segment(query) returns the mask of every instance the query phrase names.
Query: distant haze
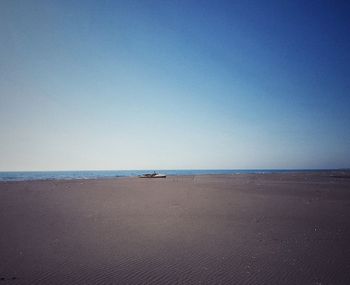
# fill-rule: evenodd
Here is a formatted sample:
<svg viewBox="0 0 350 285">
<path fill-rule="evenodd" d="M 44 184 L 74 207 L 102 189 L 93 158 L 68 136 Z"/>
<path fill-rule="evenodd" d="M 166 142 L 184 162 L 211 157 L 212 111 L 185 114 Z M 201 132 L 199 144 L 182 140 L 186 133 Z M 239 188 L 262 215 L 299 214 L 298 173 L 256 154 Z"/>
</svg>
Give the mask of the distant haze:
<svg viewBox="0 0 350 285">
<path fill-rule="evenodd" d="M 350 167 L 350 5 L 343 1 L 206 1 L 25 1 L 3 0 L 0 6 L 0 171 L 15 170 L 153 169 L 329 168 Z"/>
</svg>

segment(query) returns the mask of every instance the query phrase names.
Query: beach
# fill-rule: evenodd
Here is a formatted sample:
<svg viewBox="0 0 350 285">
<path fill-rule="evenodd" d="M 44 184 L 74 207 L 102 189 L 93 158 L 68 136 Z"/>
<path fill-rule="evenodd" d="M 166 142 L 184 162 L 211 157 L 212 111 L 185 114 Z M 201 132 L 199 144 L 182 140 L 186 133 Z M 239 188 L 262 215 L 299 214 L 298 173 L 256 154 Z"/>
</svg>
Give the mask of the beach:
<svg viewBox="0 0 350 285">
<path fill-rule="evenodd" d="M 61 180 L 0 182 L 0 284 L 350 284 L 350 173 L 345 171 L 337 172 L 258 174 L 169 176 L 165 179 L 152 179 L 126 178 L 87 180 Z"/>
</svg>

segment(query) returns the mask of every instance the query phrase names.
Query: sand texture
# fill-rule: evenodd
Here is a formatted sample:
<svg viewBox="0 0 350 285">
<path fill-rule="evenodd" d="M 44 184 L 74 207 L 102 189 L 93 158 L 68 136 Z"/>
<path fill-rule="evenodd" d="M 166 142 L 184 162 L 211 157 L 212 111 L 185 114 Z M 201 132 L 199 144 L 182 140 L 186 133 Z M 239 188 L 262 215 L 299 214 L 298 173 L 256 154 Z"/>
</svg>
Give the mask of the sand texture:
<svg viewBox="0 0 350 285">
<path fill-rule="evenodd" d="M 210 284 L 350 284 L 350 176 L 346 173 L 329 173 L 302 174 L 214 175 L 171 177 L 164 179 L 123 178 L 103 180 L 0 182 L 0 284 Z"/>
</svg>

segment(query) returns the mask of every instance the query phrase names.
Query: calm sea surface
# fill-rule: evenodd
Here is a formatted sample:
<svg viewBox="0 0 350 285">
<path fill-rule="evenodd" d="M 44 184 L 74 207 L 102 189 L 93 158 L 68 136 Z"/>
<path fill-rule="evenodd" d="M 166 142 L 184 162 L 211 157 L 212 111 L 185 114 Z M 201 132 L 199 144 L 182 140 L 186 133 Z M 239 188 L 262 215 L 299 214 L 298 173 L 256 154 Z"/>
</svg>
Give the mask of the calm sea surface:
<svg viewBox="0 0 350 285">
<path fill-rule="evenodd" d="M 42 171 L 28 172 L 0 172 L 0 181 L 15 181 L 38 180 L 56 180 L 63 179 L 67 180 L 78 179 L 104 179 L 120 177 L 131 177 L 140 175 L 146 173 L 152 173 L 153 170 L 113 170 L 109 171 L 48 171 L 40 172 Z M 242 170 L 226 170 L 228 169 L 220 170 L 197 170 L 166 170 L 154 171 L 168 175 L 191 175 L 214 174 L 246 174 L 269 173 L 303 172 L 313 172 L 326 171 L 324 170 L 319 170 L 315 169 L 311 170 L 298 169 L 290 170 L 274 169 L 264 170 L 260 169 Z"/>
</svg>

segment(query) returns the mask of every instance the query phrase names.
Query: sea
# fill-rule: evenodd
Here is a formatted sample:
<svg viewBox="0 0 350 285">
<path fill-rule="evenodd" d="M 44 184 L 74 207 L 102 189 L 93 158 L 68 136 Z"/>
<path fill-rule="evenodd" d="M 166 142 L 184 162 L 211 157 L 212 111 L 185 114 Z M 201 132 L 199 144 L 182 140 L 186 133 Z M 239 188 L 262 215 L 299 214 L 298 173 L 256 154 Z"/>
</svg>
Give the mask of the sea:
<svg viewBox="0 0 350 285">
<path fill-rule="evenodd" d="M 310 172 L 333 171 L 332 169 L 210 169 L 202 170 L 204 169 L 178 170 L 155 170 L 116 170 L 100 171 L 102 170 L 94 171 L 42 171 L 34 171 L 12 172 L 0 172 L 0 181 L 20 181 L 43 180 L 63 180 L 86 179 L 109 179 L 121 177 L 136 177 L 143 174 L 156 172 L 168 175 L 177 176 L 183 175 L 228 174 L 258 174 L 277 173 L 300 172 Z"/>
</svg>

